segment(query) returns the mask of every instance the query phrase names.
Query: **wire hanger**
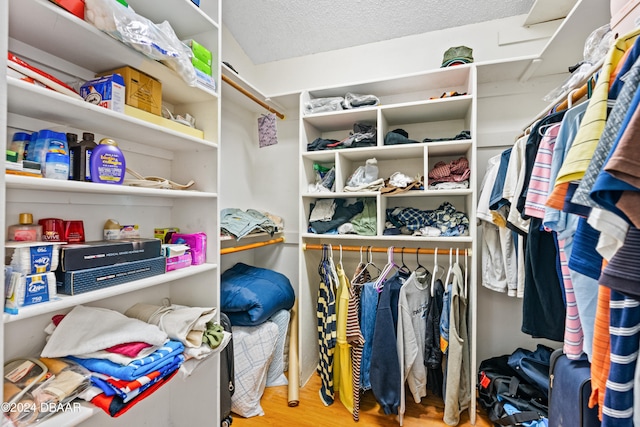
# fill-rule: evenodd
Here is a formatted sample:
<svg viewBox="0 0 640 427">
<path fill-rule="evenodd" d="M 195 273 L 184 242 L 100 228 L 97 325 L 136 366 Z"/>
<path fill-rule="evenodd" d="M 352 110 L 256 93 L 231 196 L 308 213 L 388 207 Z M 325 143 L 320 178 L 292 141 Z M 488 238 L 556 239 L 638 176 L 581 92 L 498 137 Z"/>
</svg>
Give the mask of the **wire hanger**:
<svg viewBox="0 0 640 427">
<path fill-rule="evenodd" d="M 368 259 L 367 266 L 364 268 L 368 268 L 370 266 L 374 268 L 375 268 L 377 276 L 375 276 L 375 278 L 379 277 L 382 273 L 382 271 L 373 261 L 372 247 L 370 246 L 369 245 L 368 252 Z"/>
<path fill-rule="evenodd" d="M 400 271 L 404 273 L 409 274 L 411 273 L 411 271 L 405 263 L 404 260 L 404 253 L 405 247 L 402 247 L 401 252 L 401 260 L 402 264 L 400 267 Z"/>
<path fill-rule="evenodd" d="M 416 273 L 421 273 L 428 274 L 428 270 L 422 265 L 421 264 L 419 258 L 419 253 L 420 249 L 419 247 L 416 251 L 416 260 L 417 266 L 415 270 Z"/>
</svg>

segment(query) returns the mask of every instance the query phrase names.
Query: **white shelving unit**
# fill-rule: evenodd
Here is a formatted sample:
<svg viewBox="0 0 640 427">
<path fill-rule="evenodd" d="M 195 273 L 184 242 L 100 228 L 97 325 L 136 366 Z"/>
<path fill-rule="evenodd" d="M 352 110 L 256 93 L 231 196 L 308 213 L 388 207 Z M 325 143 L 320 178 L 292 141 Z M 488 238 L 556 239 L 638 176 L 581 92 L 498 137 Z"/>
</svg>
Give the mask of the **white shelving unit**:
<svg viewBox="0 0 640 427">
<path fill-rule="evenodd" d="M 317 269 L 321 256 L 320 251 L 305 250 L 306 244 L 332 244 L 335 258 L 339 245 L 420 248 L 469 250 L 475 257 L 477 244 L 475 220 L 477 183 L 476 168 L 476 68 L 472 65 L 463 65 L 398 78 L 303 92 L 300 101 L 300 187 L 299 221 L 300 225 L 299 352 L 302 384 L 315 372 L 318 361 L 316 306 L 319 279 Z M 450 162 L 464 156 L 468 159 L 471 171 L 469 188 L 458 190 L 413 190 L 395 195 L 383 195 L 378 192 L 344 192 L 344 185 L 349 176 L 369 158 L 376 158 L 380 177 L 386 179 L 397 170 L 411 177 L 421 176 L 425 179 L 438 161 Z M 330 198 L 343 199 L 356 197 L 374 199 L 376 206 L 377 231 L 375 236 L 316 234 L 310 233 L 308 229 L 311 206 L 316 200 Z M 466 213 L 469 219 L 469 235 L 452 237 L 422 237 L 402 235 L 384 235 L 386 210 L 395 207 L 413 207 L 423 210 L 435 209 L 445 201 L 451 202 L 458 210 Z M 381 105 L 305 115 L 304 106 L 309 99 L 336 96 L 344 96 L 347 92 L 376 95 Z M 342 140 L 353 130 L 354 122 L 377 126 L 377 141 L 375 146 L 316 151 L 307 151 L 307 144 L 318 138 Z M 308 186 L 315 181 L 314 163 L 336 168 L 335 192 L 309 193 Z M 471 366 L 475 366 L 476 262 L 469 262 Z M 416 143 L 397 145 L 384 145 L 384 138 L 387 133 L 399 128 L 404 129 Z M 472 139 L 426 142 L 419 142 L 424 139 L 452 138 L 464 130 L 470 131 Z M 344 255 L 345 269 L 355 268 L 355 258 Z M 461 95 L 441 98 L 442 93 L 456 91 Z M 472 399 L 471 417 L 475 420 L 475 399 Z M 471 372 L 470 382 L 475 386 L 475 372 Z"/>
<path fill-rule="evenodd" d="M 205 133 L 202 139 L 153 124 L 8 77 L 0 77 L 0 92 L 7 95 L 0 100 L 0 146 L 6 147 L 14 132 L 47 129 L 74 133 L 93 132 L 98 140 L 104 137 L 115 139 L 125 155 L 127 167 L 145 176 L 160 176 L 182 184 L 194 179 L 196 185 L 185 191 L 121 186 L 8 175 L 1 174 L 0 197 L 4 205 L 0 230 L 3 240 L 8 225 L 17 222 L 19 212 L 32 212 L 35 221 L 47 217 L 83 220 L 86 240 L 102 239 L 102 224 L 111 217 L 123 224 L 139 224 L 141 237 L 152 237 L 154 227 L 179 227 L 182 232 L 206 232 L 207 238 L 207 263 L 140 280 L 73 296 L 60 295 L 52 301 L 19 309 L 18 315 L 4 314 L 0 335 L 2 361 L 24 356 L 37 357 L 45 342 L 44 328 L 54 314 L 66 313 L 79 304 L 110 308 L 122 312 L 137 302 L 160 304 L 165 297 L 178 304 L 213 307 L 219 306 L 219 182 L 220 94 L 200 86 L 193 87 L 164 65 L 142 55 L 47 0 L 11 0 L 0 5 L 0 46 L 4 62 L 7 50 L 67 82 L 89 80 L 98 73 L 127 65 L 142 71 L 161 81 L 163 102 L 176 114 L 188 113 L 195 117 L 197 127 Z M 185 380 L 174 379 L 118 418 L 111 418 L 101 410 L 83 402 L 80 410 L 56 415 L 42 424 L 50 426 L 209 425 L 219 418 L 219 361 L 216 356 L 202 364 L 195 374 Z M 218 57 L 220 50 L 220 1 L 207 1 L 201 9 L 188 0 L 129 0 L 137 13 L 155 22 L 169 21 L 180 40 L 193 38 L 213 52 L 214 78 L 219 87 L 221 74 Z"/>
</svg>

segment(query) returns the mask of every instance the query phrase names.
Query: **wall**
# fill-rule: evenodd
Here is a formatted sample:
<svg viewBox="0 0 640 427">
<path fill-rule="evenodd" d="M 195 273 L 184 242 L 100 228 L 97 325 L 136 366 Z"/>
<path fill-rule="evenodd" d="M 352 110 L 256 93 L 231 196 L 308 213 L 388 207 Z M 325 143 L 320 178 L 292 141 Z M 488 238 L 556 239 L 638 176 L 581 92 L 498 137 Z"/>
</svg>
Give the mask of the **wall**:
<svg viewBox="0 0 640 427">
<path fill-rule="evenodd" d="M 462 44 L 473 47 L 475 62 L 496 60 L 538 54 L 548 41 L 532 36 L 535 40 L 498 43 L 509 39 L 509 34 L 522 33 L 523 16 L 398 39 L 256 66 L 252 64 L 227 30 L 223 26 L 223 60 L 230 62 L 242 77 L 267 94 L 291 94 L 297 91 L 405 75 L 439 67 L 443 52 L 449 47 Z M 297 229 L 297 158 L 298 154 L 297 95 L 273 97 L 275 101 L 294 108 L 287 111 L 287 121 L 278 121 L 279 146 L 258 149 L 257 144 L 256 114 L 244 112 L 226 100 L 224 93 L 231 88 L 223 84 L 221 206 L 273 206 L 273 212 L 286 217 L 286 228 L 291 232 Z M 545 106 L 541 96 L 563 81 L 564 75 L 524 82 L 496 83 L 479 88 L 478 116 L 479 146 L 478 155 L 478 180 L 482 179 L 488 158 L 512 144 L 525 123 Z M 517 346 L 535 348 L 530 337 L 520 332 L 521 316 L 521 301 L 481 288 L 478 292 L 478 361 L 493 355 L 511 352 Z M 274 263 L 274 269 L 290 270 L 292 282 L 297 279 L 297 237 L 287 240 L 293 244 L 272 250 L 262 249 L 249 256 L 254 262 Z M 228 260 L 223 257 L 223 271 Z"/>
<path fill-rule="evenodd" d="M 245 210 L 251 208 L 272 213 L 283 218 L 285 223 L 285 244 L 272 246 L 221 256 L 221 271 L 225 271 L 237 262 L 241 262 L 272 269 L 286 275 L 292 282 L 294 289 L 297 289 L 297 264 L 289 261 L 297 259 L 298 223 L 297 190 L 298 138 L 298 121 L 295 115 L 285 120 L 277 119 L 278 144 L 262 148 L 258 147 L 258 133 L 257 120 L 259 115 L 231 101 L 229 96 L 225 97 L 225 93 L 236 90 L 223 83 L 222 89 L 221 140 L 220 147 L 221 159 L 220 208 L 239 208 Z"/>
<path fill-rule="evenodd" d="M 242 75 L 266 93 L 271 95 L 292 93 L 308 89 L 343 85 L 347 83 L 380 79 L 421 72 L 439 67 L 444 53 L 451 46 L 465 45 L 472 48 L 475 62 L 487 61 L 538 54 L 559 22 L 541 24 L 542 30 L 536 25 L 526 28 L 521 27 L 526 17 L 521 15 L 513 17 L 395 39 L 259 65 L 252 69 L 245 55 L 227 30 L 223 30 L 223 58 L 227 58 Z M 273 41 L 283 43 L 287 41 Z"/>
</svg>

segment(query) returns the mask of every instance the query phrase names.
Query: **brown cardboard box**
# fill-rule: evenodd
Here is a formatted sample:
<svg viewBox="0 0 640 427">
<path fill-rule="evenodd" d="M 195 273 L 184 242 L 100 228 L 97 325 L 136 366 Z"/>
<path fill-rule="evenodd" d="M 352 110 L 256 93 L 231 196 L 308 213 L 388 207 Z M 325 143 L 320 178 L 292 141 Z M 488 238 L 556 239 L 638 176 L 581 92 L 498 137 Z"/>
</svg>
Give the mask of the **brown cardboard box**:
<svg viewBox="0 0 640 427">
<path fill-rule="evenodd" d="M 121 75 L 124 79 L 126 96 L 125 97 L 125 104 L 144 110 L 157 115 L 161 115 L 162 97 L 162 87 L 161 82 L 146 74 L 133 68 L 128 66 L 100 73 L 99 76 L 107 75 L 116 73 Z"/>
</svg>

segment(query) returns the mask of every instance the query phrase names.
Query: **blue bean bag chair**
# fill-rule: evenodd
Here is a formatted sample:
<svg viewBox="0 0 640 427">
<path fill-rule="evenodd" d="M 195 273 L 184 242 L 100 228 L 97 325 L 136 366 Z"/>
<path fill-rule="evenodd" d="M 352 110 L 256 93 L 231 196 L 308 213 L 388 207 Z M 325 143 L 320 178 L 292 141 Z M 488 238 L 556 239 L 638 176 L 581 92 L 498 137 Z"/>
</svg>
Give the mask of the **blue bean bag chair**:
<svg viewBox="0 0 640 427">
<path fill-rule="evenodd" d="M 255 326 L 261 324 L 278 311 L 283 309 L 289 310 L 293 307 L 295 299 L 295 293 L 288 278 L 282 274 L 271 270 L 247 265 L 243 263 L 238 263 L 221 275 L 221 310 L 227 314 L 233 326 Z"/>
</svg>

